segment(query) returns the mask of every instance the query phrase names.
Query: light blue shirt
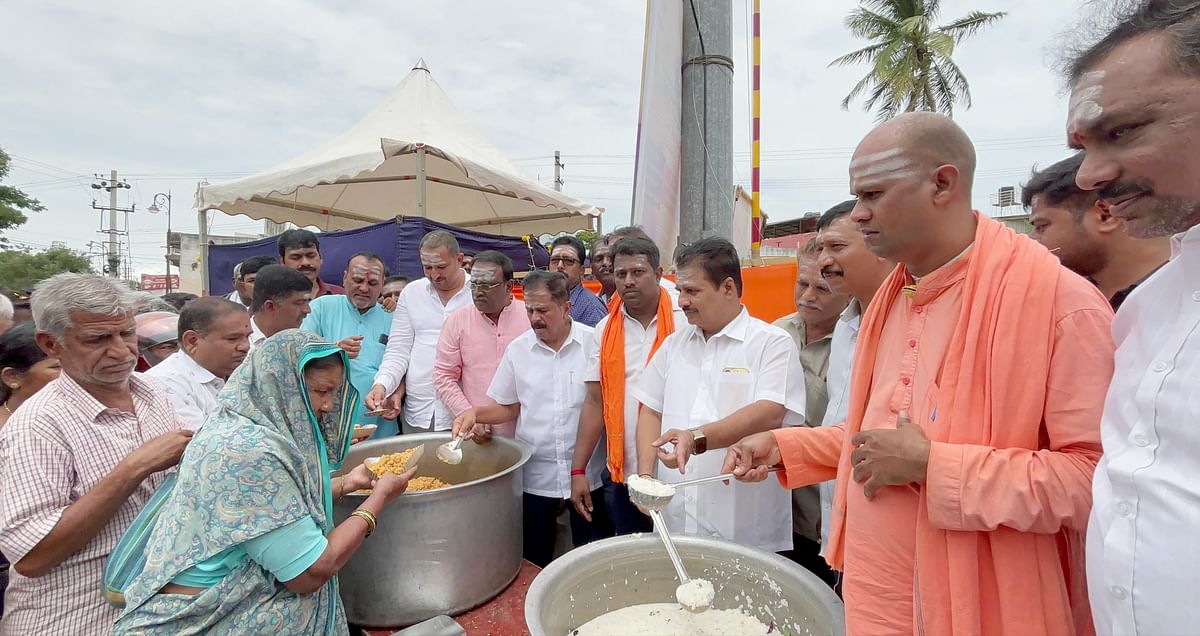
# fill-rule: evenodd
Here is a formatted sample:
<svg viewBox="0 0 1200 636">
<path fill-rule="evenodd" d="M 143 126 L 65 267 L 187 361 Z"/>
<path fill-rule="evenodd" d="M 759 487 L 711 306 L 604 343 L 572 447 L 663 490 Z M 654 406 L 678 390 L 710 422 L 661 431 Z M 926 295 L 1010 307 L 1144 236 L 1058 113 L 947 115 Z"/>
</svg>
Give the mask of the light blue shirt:
<svg viewBox="0 0 1200 636">
<path fill-rule="evenodd" d="M 387 337 L 391 328 L 392 316 L 378 303 L 365 312 L 360 312 L 345 295 L 328 295 L 312 300 L 310 304 L 310 313 L 303 321 L 300 329 L 316 334 L 329 341 L 335 342 L 354 335 L 363 335 L 359 354 L 350 360 L 350 374 L 351 382 L 361 396 L 365 396 L 370 390 L 386 349 Z M 385 420 L 379 417 L 359 416 L 357 424 L 372 424 L 378 427 L 372 439 L 394 436 L 399 433 L 396 420 Z"/>
</svg>

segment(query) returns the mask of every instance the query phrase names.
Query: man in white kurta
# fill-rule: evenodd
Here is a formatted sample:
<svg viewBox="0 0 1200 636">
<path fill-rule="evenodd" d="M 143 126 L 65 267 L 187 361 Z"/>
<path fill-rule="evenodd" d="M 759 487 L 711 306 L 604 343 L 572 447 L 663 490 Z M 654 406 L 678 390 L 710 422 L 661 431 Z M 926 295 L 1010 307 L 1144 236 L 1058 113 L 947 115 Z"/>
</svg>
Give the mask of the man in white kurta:
<svg viewBox="0 0 1200 636">
<path fill-rule="evenodd" d="M 1200 121 L 1200 74 L 1192 61 L 1195 55 L 1194 32 L 1200 22 L 1200 9 L 1195 3 L 1137 3 L 1115 31 L 1078 59 L 1070 70 L 1072 92 L 1067 130 L 1069 143 L 1085 153 L 1075 179 L 1081 189 L 1098 192 L 1100 201 L 1133 239 L 1171 236 L 1171 260 L 1128 295 L 1112 323 L 1116 367 L 1106 398 L 1101 426 L 1103 455 L 1095 470 L 1086 549 L 1088 591 L 1098 634 L 1193 634 L 1200 631 L 1200 605 L 1196 601 L 1195 583 L 1200 566 L 1200 549 L 1195 530 L 1200 520 L 1200 245 Z"/>
<path fill-rule="evenodd" d="M 805 404 L 804 373 L 789 333 L 750 316 L 741 303 L 740 262 L 734 247 L 723 239 L 706 239 L 681 249 L 676 255 L 679 304 L 691 324 L 668 337 L 639 378 L 634 394 L 643 407 L 638 426 L 638 472 L 672 483 L 720 473 L 724 453 L 706 451 L 735 443 L 744 432 L 802 424 Z M 704 535 L 775 552 L 792 549 L 791 494 L 773 480 L 757 483 L 712 484 L 680 490 L 662 513 L 670 531 Z M 681 462 L 686 473 L 672 469 Z M 648 432 L 661 434 L 656 440 Z"/>
</svg>

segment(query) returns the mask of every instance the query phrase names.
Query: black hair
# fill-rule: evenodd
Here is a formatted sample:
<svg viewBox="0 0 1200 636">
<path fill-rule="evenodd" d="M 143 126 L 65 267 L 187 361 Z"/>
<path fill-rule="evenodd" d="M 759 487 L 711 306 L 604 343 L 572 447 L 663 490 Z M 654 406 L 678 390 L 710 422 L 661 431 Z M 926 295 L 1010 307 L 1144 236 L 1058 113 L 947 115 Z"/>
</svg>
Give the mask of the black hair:
<svg viewBox="0 0 1200 636">
<path fill-rule="evenodd" d="M 307 277 L 297 271 L 282 265 L 275 264 L 263 268 L 258 272 L 255 283 L 251 309 L 254 313 L 261 311 L 267 300 L 279 302 L 295 293 L 311 292 L 312 284 Z"/>
<path fill-rule="evenodd" d="M 549 292 L 553 300 L 560 304 L 567 302 L 570 298 L 570 291 L 565 273 L 540 270 L 527 273 L 522 282 L 524 291 L 527 295 L 531 289 L 544 289 Z"/>
<path fill-rule="evenodd" d="M 608 235 L 608 240 L 610 244 L 622 238 L 642 238 L 648 240 L 652 240 L 650 236 L 646 233 L 644 229 L 636 225 L 630 225 L 621 227 L 614 230 Z"/>
<path fill-rule="evenodd" d="M 384 285 L 394 282 L 403 282 L 407 284 L 411 281 L 407 276 L 401 275 L 394 275 L 386 277 L 384 281 Z"/>
<path fill-rule="evenodd" d="M 320 244 L 317 235 L 308 230 L 302 229 L 289 229 L 280 234 L 277 239 L 278 252 L 280 257 L 284 257 L 287 250 L 291 250 L 309 248 L 315 248 L 320 253 Z"/>
<path fill-rule="evenodd" d="M 475 254 L 473 264 L 488 263 L 496 265 L 501 268 L 503 275 L 505 281 L 513 280 L 514 263 L 508 256 L 498 251 L 492 250 L 488 250 Z"/>
<path fill-rule="evenodd" d="M 659 268 L 661 259 L 660 252 L 656 245 L 651 240 L 635 237 L 620 239 L 613 243 L 610 255 L 614 262 L 618 255 L 630 256 L 645 255 L 650 264 L 653 269 Z"/>
<path fill-rule="evenodd" d="M 197 300 L 199 296 L 195 294 L 184 292 L 172 292 L 164 294 L 161 298 L 175 307 L 177 311 L 181 310 L 188 304 L 193 301 Z"/>
<path fill-rule="evenodd" d="M 716 237 L 710 237 L 680 248 L 675 254 L 675 265 L 677 270 L 691 265 L 698 259 L 707 279 L 715 286 L 719 287 L 726 278 L 733 278 L 739 298 L 743 291 L 740 260 L 735 247 L 727 240 Z"/>
<path fill-rule="evenodd" d="M 1074 84 L 1086 73 L 1120 45 L 1136 37 L 1157 32 L 1166 32 L 1171 39 L 1170 60 L 1179 70 L 1200 75 L 1200 0 L 1143 0 L 1127 4 L 1125 10 L 1118 13 L 1116 23 L 1098 42 L 1067 59 L 1066 70 L 1070 84 Z"/>
<path fill-rule="evenodd" d="M 236 312 L 245 313 L 245 308 L 240 305 L 220 296 L 210 296 L 197 299 L 187 304 L 180 313 L 178 323 L 178 339 L 182 343 L 185 331 L 194 331 L 202 335 L 207 334 L 212 328 L 216 321 L 228 314 Z"/>
<path fill-rule="evenodd" d="M 551 244 L 551 252 L 555 248 L 561 245 L 568 245 L 576 251 L 581 266 L 586 261 L 587 255 L 586 248 L 583 242 L 579 238 L 572 235 L 564 235 L 553 240 Z"/>
<path fill-rule="evenodd" d="M 350 262 L 357 258 L 361 257 L 378 262 L 383 268 L 383 273 L 385 280 L 389 276 L 390 272 L 387 264 L 381 256 L 369 251 L 360 251 L 351 256 L 347 263 L 347 269 Z"/>
<path fill-rule="evenodd" d="M 830 226 L 835 220 L 851 213 L 857 204 L 857 199 L 851 199 L 837 204 L 826 211 L 819 217 L 816 227 L 818 231 L 823 230 Z"/>
<path fill-rule="evenodd" d="M 35 341 L 36 328 L 32 320 L 12 327 L 0 335 L 0 370 L 9 366 L 19 373 L 25 373 L 35 364 L 46 358 L 46 355 Z M 0 403 L 9 400 L 11 390 L 5 383 L 0 382 Z"/>
<path fill-rule="evenodd" d="M 278 264 L 276 260 L 268 256 L 253 256 L 246 259 L 240 263 L 240 267 L 238 275 L 240 280 L 244 280 L 247 275 L 255 274 L 264 267 L 269 265 Z"/>
<path fill-rule="evenodd" d="M 419 250 L 430 250 L 440 248 L 445 248 L 452 255 L 461 254 L 462 251 L 457 239 L 451 232 L 444 230 L 434 230 L 424 235 L 419 244 Z"/>
<path fill-rule="evenodd" d="M 1041 170 L 1034 169 L 1030 180 L 1022 186 L 1021 201 L 1027 211 L 1032 207 L 1033 198 L 1040 195 L 1047 206 L 1066 207 L 1078 222 L 1083 214 L 1097 198 L 1098 193 L 1081 190 L 1076 183 L 1076 176 L 1084 158 L 1084 153 L 1081 152 Z"/>
</svg>

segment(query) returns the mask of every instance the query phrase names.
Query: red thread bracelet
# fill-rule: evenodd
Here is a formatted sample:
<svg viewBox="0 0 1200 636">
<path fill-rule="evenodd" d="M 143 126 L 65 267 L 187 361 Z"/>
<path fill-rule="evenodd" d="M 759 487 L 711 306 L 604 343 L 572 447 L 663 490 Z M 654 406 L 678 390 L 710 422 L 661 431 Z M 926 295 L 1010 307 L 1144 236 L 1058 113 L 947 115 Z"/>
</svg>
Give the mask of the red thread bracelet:
<svg viewBox="0 0 1200 636">
<path fill-rule="evenodd" d="M 583 469 L 572 469 L 570 472 L 570 476 L 585 476 L 587 472 Z"/>
</svg>

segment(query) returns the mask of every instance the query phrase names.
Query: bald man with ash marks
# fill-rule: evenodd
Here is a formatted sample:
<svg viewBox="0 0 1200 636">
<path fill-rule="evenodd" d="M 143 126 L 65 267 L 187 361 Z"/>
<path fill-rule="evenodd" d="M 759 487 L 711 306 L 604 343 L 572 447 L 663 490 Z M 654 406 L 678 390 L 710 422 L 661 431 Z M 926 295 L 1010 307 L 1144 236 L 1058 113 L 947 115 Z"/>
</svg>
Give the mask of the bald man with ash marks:
<svg viewBox="0 0 1200 636">
<path fill-rule="evenodd" d="M 789 489 L 837 478 L 826 559 L 842 572 L 848 634 L 1072 634 L 1091 631 L 1080 548 L 1089 513 L 1092 473 L 1100 455 L 1099 424 L 1104 394 L 1113 370 L 1112 313 L 1105 298 L 1087 281 L 1064 268 L 1044 247 L 970 208 L 975 152 L 966 134 L 948 118 L 930 113 L 910 113 L 881 124 L 860 143 L 850 164 L 850 183 L 858 203 L 851 214 L 872 253 L 900 264 L 884 282 L 863 316 L 850 382 L 849 413 L 843 425 L 778 429 L 748 437 L 729 449 L 724 468 L 749 481 L 765 480 L 767 467 L 782 464 L 781 482 Z"/>
</svg>

